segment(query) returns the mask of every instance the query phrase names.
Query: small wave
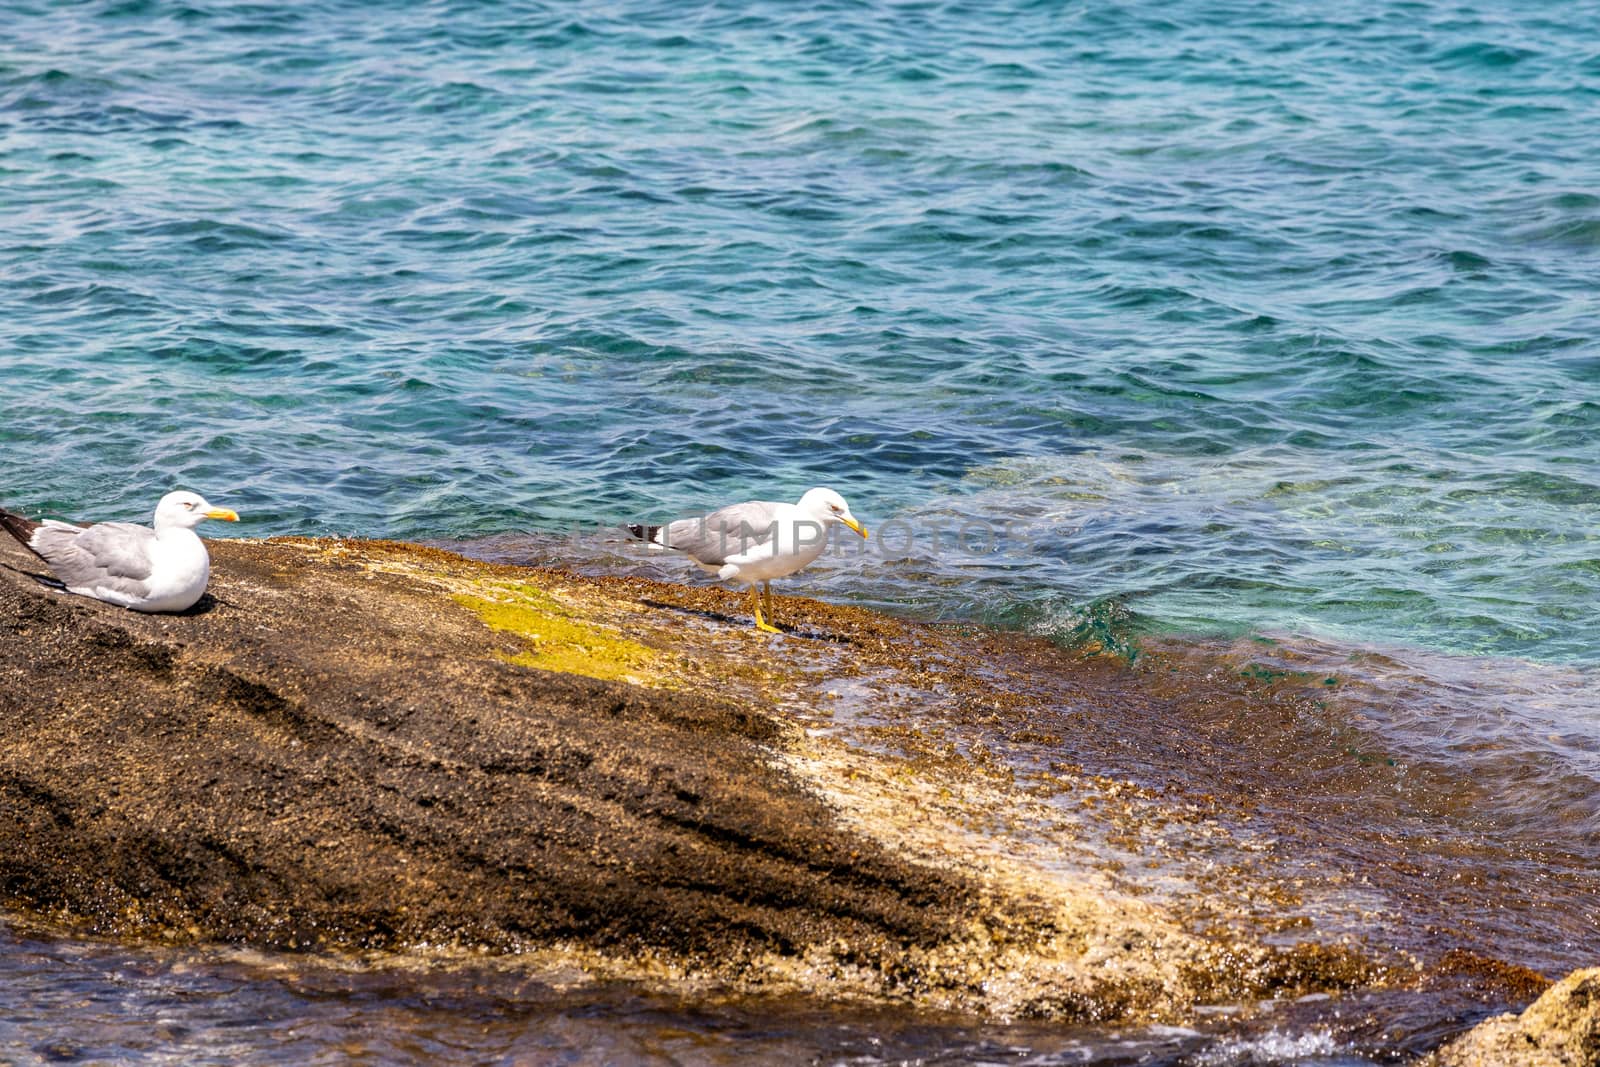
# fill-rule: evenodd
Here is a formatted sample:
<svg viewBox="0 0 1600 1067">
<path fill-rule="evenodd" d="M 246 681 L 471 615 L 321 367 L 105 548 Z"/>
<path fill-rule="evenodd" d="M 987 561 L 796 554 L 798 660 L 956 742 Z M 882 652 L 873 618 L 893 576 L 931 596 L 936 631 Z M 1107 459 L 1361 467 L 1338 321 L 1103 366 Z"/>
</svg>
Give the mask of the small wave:
<svg viewBox="0 0 1600 1067">
<path fill-rule="evenodd" d="M 1532 243 L 1548 243 L 1576 249 L 1592 249 L 1600 247 L 1600 218 L 1576 218 L 1548 222 L 1517 231 L 1516 235 L 1519 239 Z"/>
<path fill-rule="evenodd" d="M 1539 52 L 1502 43 L 1476 42 L 1469 44 L 1454 46 L 1439 54 L 1437 61 L 1440 65 L 1449 68 L 1474 68 L 1495 70 L 1509 68 L 1539 56 Z"/>
<path fill-rule="evenodd" d="M 198 252 L 217 252 L 241 249 L 262 249 L 291 239 L 291 234 L 262 226 L 205 218 L 192 218 L 142 222 L 138 224 L 125 224 L 124 229 L 131 235 L 150 238 L 160 241 L 175 240 Z"/>
<path fill-rule="evenodd" d="M 1370 1061 L 1357 1057 L 1325 1030 L 1296 1034 L 1274 1031 L 1258 1037 L 1227 1039 L 1198 1054 L 1189 1062 L 1195 1067 L 1301 1067 L 1342 1067 L 1353 1064 L 1365 1064 Z"/>
<path fill-rule="evenodd" d="M 1047 601 L 1040 604 L 1025 603 L 995 612 L 984 613 L 990 623 L 1048 637 L 1066 647 L 1093 653 L 1106 653 L 1131 662 L 1140 655 L 1139 637 L 1153 628 L 1150 620 L 1143 618 L 1118 597 L 1103 597 L 1079 606 L 1059 605 Z"/>
</svg>

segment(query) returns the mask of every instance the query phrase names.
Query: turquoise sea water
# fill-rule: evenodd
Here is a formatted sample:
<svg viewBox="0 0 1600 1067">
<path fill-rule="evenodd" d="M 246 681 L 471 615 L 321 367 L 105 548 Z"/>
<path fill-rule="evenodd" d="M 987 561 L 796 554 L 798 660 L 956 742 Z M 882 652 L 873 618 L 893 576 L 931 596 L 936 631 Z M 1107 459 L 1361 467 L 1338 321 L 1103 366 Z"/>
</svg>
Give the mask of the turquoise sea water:
<svg viewBox="0 0 1600 1067">
<path fill-rule="evenodd" d="M 1600 258 L 1600 8 L 1527 2 L 1083 3 L 171 3 L 8 3 L 0 59 L 0 445 L 7 458 L 0 500 L 37 513 L 136 518 L 169 486 L 192 486 L 249 514 L 239 532 L 468 537 L 668 514 L 750 496 L 793 498 L 814 482 L 840 488 L 868 524 L 946 516 L 1024 523 L 1030 546 L 967 557 L 857 566 L 845 595 L 1026 622 L 1113 596 L 1156 626 L 1298 632 L 1579 664 L 1600 661 L 1600 306 L 1593 289 Z"/>
<path fill-rule="evenodd" d="M 1390 765 L 1448 767 L 1500 798 L 1493 835 L 1537 834 L 1581 873 L 1595 869 L 1600 754 L 1591 688 L 1600 657 L 1600 6 L 1523 0 L 1128 3 L 681 3 L 8 1 L 0 14 L 0 503 L 40 516 L 142 518 L 169 487 L 192 487 L 246 515 L 237 535 L 344 534 L 460 542 L 479 554 L 688 576 L 574 527 L 665 518 L 749 496 L 793 499 L 812 484 L 831 484 L 879 534 L 867 553 L 827 558 L 787 587 L 933 618 L 976 619 L 1051 633 L 1190 639 L 1202 679 L 1235 636 L 1261 635 L 1342 682 L 1333 710 L 1380 738 Z M 1313 1032 L 1298 1063 L 1351 1063 Z M 81 965 L 65 948 L 43 965 L 45 987 Z M 0 967 L 33 967 L 35 947 L 0 946 Z M 1150 1062 L 1197 1062 L 1189 1046 Z"/>
</svg>

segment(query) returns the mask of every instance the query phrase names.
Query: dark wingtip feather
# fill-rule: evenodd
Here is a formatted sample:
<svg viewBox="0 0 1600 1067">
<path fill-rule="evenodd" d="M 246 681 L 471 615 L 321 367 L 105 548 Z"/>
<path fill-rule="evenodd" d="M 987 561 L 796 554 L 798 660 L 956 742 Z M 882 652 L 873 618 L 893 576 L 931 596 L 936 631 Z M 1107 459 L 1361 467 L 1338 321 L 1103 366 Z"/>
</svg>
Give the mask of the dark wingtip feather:
<svg viewBox="0 0 1600 1067">
<path fill-rule="evenodd" d="M 34 551 L 30 543 L 34 533 L 39 529 L 40 524 L 0 507 L 0 524 L 9 534 L 30 551 Z M 34 554 L 39 555 L 35 550 Z"/>
<path fill-rule="evenodd" d="M 627 524 L 626 528 L 632 536 L 642 541 L 651 542 L 655 540 L 656 536 L 662 528 L 661 526 L 652 526 L 636 524 Z"/>
</svg>

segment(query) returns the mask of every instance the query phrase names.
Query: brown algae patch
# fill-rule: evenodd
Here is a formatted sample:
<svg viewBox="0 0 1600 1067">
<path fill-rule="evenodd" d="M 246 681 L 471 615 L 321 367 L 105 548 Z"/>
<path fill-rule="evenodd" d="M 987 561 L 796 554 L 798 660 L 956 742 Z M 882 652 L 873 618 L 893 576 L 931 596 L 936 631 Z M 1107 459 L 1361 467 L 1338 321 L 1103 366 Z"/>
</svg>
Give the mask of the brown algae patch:
<svg viewBox="0 0 1600 1067">
<path fill-rule="evenodd" d="M 605 680 L 624 681 L 642 685 L 658 685 L 664 682 L 662 653 L 572 612 L 549 594 L 528 583 L 488 585 L 492 597 L 454 593 L 455 602 L 473 611 L 492 630 L 516 634 L 526 641 L 526 651 L 504 656 L 508 663 Z"/>
</svg>

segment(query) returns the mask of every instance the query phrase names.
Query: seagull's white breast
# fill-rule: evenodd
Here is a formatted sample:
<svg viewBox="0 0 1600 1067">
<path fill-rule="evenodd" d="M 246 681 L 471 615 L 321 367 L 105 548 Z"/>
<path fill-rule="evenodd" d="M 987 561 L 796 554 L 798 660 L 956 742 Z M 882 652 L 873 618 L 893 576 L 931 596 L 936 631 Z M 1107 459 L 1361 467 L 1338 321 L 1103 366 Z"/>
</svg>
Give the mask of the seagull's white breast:
<svg viewBox="0 0 1600 1067">
<path fill-rule="evenodd" d="M 205 591 L 209 578 L 209 555 L 201 539 L 190 529 L 176 528 L 163 530 L 157 535 L 152 551 L 152 572 L 148 581 L 149 591 L 145 599 L 126 605 L 135 610 L 153 612 L 182 611 L 193 605 Z"/>
</svg>

